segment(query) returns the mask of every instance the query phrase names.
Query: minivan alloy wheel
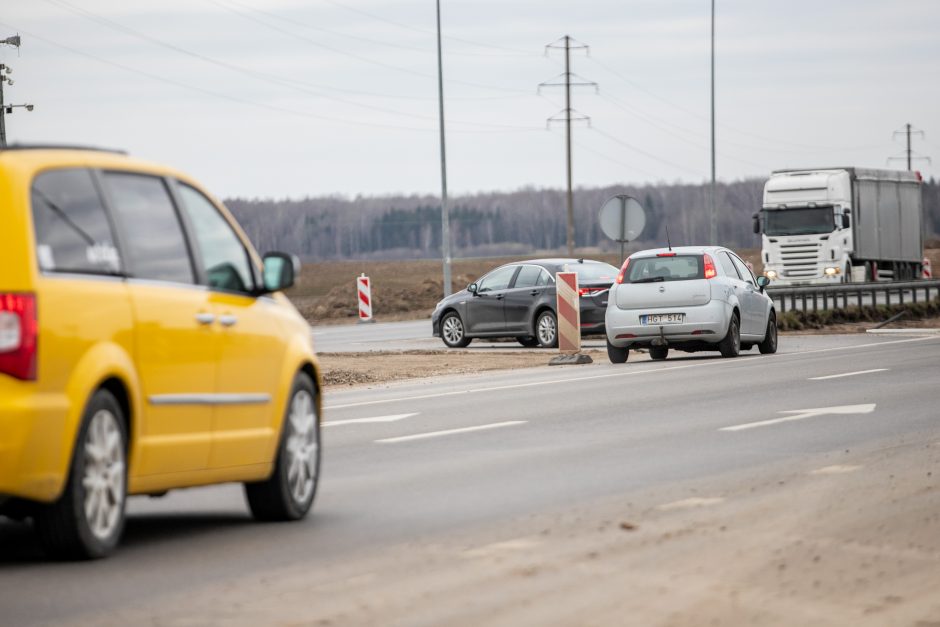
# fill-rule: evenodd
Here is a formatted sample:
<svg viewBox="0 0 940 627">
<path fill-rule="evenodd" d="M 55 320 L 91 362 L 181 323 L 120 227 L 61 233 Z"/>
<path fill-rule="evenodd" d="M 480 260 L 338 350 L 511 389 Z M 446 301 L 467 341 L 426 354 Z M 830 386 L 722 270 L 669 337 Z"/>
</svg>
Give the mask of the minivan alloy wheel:
<svg viewBox="0 0 940 627">
<path fill-rule="evenodd" d="M 314 489 L 318 464 L 319 444 L 317 440 L 316 420 L 313 397 L 305 390 L 298 390 L 291 401 L 288 425 L 290 429 L 285 449 L 288 473 L 288 485 L 295 503 L 305 503 Z"/>
<path fill-rule="evenodd" d="M 89 528 L 96 538 L 103 540 L 109 539 L 120 523 L 123 511 L 125 494 L 125 464 L 123 439 L 116 417 L 106 409 L 99 409 L 91 419 L 83 446 L 83 453 L 85 460 L 82 484 L 84 491 L 84 513 Z"/>
</svg>

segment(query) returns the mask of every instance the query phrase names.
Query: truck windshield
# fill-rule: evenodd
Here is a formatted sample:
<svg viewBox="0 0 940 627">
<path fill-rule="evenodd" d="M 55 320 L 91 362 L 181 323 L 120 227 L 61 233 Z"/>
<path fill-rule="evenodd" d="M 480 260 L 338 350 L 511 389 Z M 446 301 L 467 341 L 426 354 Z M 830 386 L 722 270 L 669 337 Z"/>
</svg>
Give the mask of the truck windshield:
<svg viewBox="0 0 940 627">
<path fill-rule="evenodd" d="M 763 230 L 766 235 L 772 236 L 814 234 L 831 233 L 834 229 L 833 211 L 831 206 L 824 207 L 804 208 L 773 210 L 763 210 L 764 224 Z"/>
</svg>

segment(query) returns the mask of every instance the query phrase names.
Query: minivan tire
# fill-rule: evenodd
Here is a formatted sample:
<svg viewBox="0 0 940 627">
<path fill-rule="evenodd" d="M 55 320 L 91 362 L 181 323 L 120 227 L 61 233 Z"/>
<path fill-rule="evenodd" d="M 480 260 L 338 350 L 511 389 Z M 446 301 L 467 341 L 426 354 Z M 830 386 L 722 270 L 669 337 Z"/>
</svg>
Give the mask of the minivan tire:
<svg viewBox="0 0 940 627">
<path fill-rule="evenodd" d="M 736 357 L 740 354 L 741 346 L 739 320 L 738 315 L 735 311 L 732 315 L 726 336 L 720 342 L 718 346 L 722 356 L 726 358 L 731 358 Z"/>
<path fill-rule="evenodd" d="M 127 433 L 125 419 L 121 407 L 113 395 L 105 389 L 99 389 L 92 396 L 86 406 L 74 445 L 64 492 L 54 503 L 40 506 L 36 514 L 36 528 L 42 545 L 47 553 L 55 557 L 69 559 L 94 559 L 108 556 L 117 547 L 125 525 L 125 511 L 127 496 Z M 86 513 L 92 504 L 94 512 L 92 520 Z M 93 485 L 91 494 L 87 484 Z"/>
<path fill-rule="evenodd" d="M 244 484 L 244 489 L 247 503 L 254 518 L 261 521 L 290 521 L 302 519 L 311 508 L 316 493 L 320 471 L 320 425 L 316 400 L 316 390 L 312 381 L 306 373 L 301 372 L 296 375 L 284 414 L 281 437 L 271 477 L 264 481 Z"/>
</svg>

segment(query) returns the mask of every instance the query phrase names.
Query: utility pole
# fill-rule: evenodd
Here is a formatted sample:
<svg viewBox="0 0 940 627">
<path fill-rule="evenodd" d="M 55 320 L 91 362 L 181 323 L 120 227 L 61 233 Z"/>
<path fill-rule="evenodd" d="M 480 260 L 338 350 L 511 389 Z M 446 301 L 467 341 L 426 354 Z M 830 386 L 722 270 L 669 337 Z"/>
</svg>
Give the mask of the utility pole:
<svg viewBox="0 0 940 627">
<path fill-rule="evenodd" d="M 6 147 L 7 143 L 6 136 L 5 115 L 13 113 L 13 108 L 23 108 L 28 111 L 32 111 L 34 107 L 32 104 L 6 104 L 4 100 L 3 88 L 5 82 L 11 86 L 15 83 L 10 77 L 12 73 L 12 69 L 5 64 L 0 63 L 0 148 Z M 0 44 L 10 45 L 19 48 L 22 40 L 18 34 L 0 41 Z"/>
<path fill-rule="evenodd" d="M 439 111 L 441 178 L 442 191 L 441 195 L 442 203 L 442 246 L 443 268 L 443 293 L 445 298 L 451 294 L 452 285 L 451 270 L 451 244 L 448 201 L 447 194 L 446 163 L 445 136 L 444 107 L 442 59 L 440 0 L 436 0 L 437 32 L 438 75 L 439 97 Z"/>
<path fill-rule="evenodd" d="M 718 245 L 717 213 L 716 204 L 716 168 L 715 145 L 715 0 L 711 0 L 711 29 L 710 92 L 710 107 L 711 147 L 710 151 L 711 159 L 711 176 L 709 200 L 709 209 L 710 223 L 709 236 L 711 245 Z"/>
<path fill-rule="evenodd" d="M 538 87 L 539 91 L 544 87 L 565 87 L 565 107 L 561 112 L 547 119 L 548 127 L 553 122 L 565 121 L 566 127 L 566 159 L 567 181 L 567 251 L 569 258 L 574 256 L 574 219 L 572 175 L 571 121 L 585 121 L 589 124 L 591 118 L 577 113 L 571 106 L 571 86 L 592 86 L 597 89 L 597 83 L 581 79 L 570 71 L 570 53 L 571 49 L 589 51 L 588 46 L 575 41 L 570 36 L 566 35 L 546 47 L 546 56 L 551 49 L 564 49 L 565 57 L 565 72 L 551 81 L 540 83 Z M 564 82 L 552 82 L 563 77 Z M 572 77 L 580 80 L 572 83 Z"/>
<path fill-rule="evenodd" d="M 906 170 L 912 171 L 912 160 L 925 160 L 929 163 L 931 162 L 930 158 L 925 156 L 914 156 L 914 152 L 911 147 L 911 135 L 914 134 L 924 137 L 924 132 L 920 130 L 915 130 L 910 123 L 906 123 L 904 130 L 893 132 L 893 137 L 900 135 L 906 135 L 906 149 L 903 156 L 889 157 L 887 161 L 899 160 L 906 159 Z"/>
</svg>

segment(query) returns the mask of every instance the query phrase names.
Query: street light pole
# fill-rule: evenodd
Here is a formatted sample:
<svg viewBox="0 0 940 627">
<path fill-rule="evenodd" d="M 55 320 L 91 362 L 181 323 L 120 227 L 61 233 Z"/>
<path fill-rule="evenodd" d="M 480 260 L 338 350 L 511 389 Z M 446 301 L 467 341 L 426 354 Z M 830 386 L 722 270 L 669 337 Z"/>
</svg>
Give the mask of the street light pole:
<svg viewBox="0 0 940 627">
<path fill-rule="evenodd" d="M 718 236 L 716 206 L 716 175 L 715 142 L 715 0 L 711 0 L 711 88 L 710 92 L 711 110 L 711 176 L 709 200 L 710 226 L 710 244 L 718 245 Z"/>
<path fill-rule="evenodd" d="M 442 60 L 441 25 L 440 0 L 436 0 L 437 36 L 439 103 L 440 150 L 441 172 L 442 251 L 443 263 L 443 291 L 444 297 L 450 296 L 452 287 L 451 270 L 451 252 L 449 211 L 447 193 L 445 134 Z"/>
</svg>

